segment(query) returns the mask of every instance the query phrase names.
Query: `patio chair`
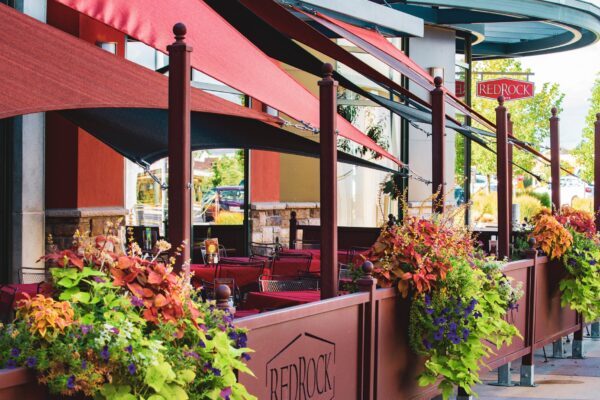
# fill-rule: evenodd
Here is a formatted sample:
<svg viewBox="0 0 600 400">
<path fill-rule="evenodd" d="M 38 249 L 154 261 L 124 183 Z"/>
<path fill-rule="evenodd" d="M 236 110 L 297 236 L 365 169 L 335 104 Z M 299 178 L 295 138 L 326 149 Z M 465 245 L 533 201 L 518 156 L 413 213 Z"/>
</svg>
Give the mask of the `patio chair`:
<svg viewBox="0 0 600 400">
<path fill-rule="evenodd" d="M 277 253 L 278 243 L 258 243 L 252 242 L 254 243 L 250 243 L 250 252 L 251 256 L 253 256 L 274 257 Z"/>
<path fill-rule="evenodd" d="M 238 262 L 230 264 L 226 263 L 220 263 L 217 267 L 216 276 L 219 278 L 236 278 L 236 267 L 243 267 L 245 276 L 243 282 L 247 282 L 249 279 L 249 275 L 252 271 L 248 272 L 248 268 L 251 268 L 255 271 L 252 275 L 251 283 L 245 283 L 241 284 L 239 278 L 237 288 L 240 299 L 243 299 L 247 293 L 254 291 L 258 291 L 258 280 L 261 275 L 263 275 L 265 267 L 266 267 L 269 259 L 263 258 L 261 259 L 256 259 L 245 262 L 238 261 Z M 229 268 L 223 270 L 223 267 L 228 266 Z"/>
<path fill-rule="evenodd" d="M 280 254 L 272 260 L 271 267 L 271 271 L 273 275 L 280 275 L 295 276 L 304 272 L 309 272 L 312 261 L 312 254 L 304 253 L 286 253 L 284 254 Z"/>
<path fill-rule="evenodd" d="M 320 249 L 320 243 L 319 241 L 301 240 L 297 240 L 296 243 L 296 249 L 300 250 L 304 249 L 309 250 L 316 249 L 316 250 Z"/>
<path fill-rule="evenodd" d="M 294 291 L 319 290 L 319 280 L 314 278 L 302 277 L 279 276 L 273 275 L 262 275 L 259 279 L 259 287 L 261 292 L 271 292 Z"/>
</svg>

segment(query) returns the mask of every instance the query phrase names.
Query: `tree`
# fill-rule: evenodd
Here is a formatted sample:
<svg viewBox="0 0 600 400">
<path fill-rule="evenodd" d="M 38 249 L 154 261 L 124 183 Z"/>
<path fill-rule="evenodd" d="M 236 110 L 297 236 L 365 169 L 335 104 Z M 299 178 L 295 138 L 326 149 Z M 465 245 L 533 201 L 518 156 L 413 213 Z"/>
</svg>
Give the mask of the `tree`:
<svg viewBox="0 0 600 400">
<path fill-rule="evenodd" d="M 599 72 L 594 83 L 592 90 L 592 95 L 589 100 L 590 106 L 586 119 L 585 126 L 583 130 L 582 140 L 573 152 L 578 163 L 582 169 L 579 175 L 585 180 L 589 182 L 593 181 L 594 177 L 594 124 L 596 120 L 596 114 L 600 112 L 600 72 Z"/>
<path fill-rule="evenodd" d="M 514 136 L 521 140 L 532 143 L 535 148 L 540 150 L 540 145 L 549 135 L 549 119 L 552 107 L 557 107 L 560 113 L 564 95 L 557 83 L 544 83 L 541 88 L 538 87 L 533 98 L 505 103 L 514 125 Z M 513 59 L 501 59 L 499 60 L 481 61 L 473 63 L 474 77 L 476 77 L 478 72 L 532 72 L 524 69 L 520 61 Z M 472 165 L 477 168 L 477 172 L 488 175 L 496 173 L 496 155 L 474 143 L 472 147 Z M 476 85 L 472 85 L 473 89 L 473 108 L 478 111 L 491 121 L 495 123 L 495 109 L 498 105 L 496 100 L 486 99 L 475 96 L 475 89 Z M 532 170 L 537 160 L 531 153 L 515 149 L 513 153 L 515 162 L 528 170 Z M 462 162 L 463 147 L 460 138 L 457 142 L 457 161 Z M 489 146 L 495 149 L 496 145 L 492 139 Z M 515 166 L 514 174 L 522 173 Z M 493 76 L 498 79 L 503 76 Z M 481 127 L 475 122 L 474 126 Z"/>
<path fill-rule="evenodd" d="M 213 176 L 211 182 L 213 187 L 224 186 L 237 186 L 244 178 L 244 169 L 243 152 L 241 158 L 238 153 L 234 156 L 227 156 L 225 155 L 217 159 L 212 165 Z"/>
</svg>

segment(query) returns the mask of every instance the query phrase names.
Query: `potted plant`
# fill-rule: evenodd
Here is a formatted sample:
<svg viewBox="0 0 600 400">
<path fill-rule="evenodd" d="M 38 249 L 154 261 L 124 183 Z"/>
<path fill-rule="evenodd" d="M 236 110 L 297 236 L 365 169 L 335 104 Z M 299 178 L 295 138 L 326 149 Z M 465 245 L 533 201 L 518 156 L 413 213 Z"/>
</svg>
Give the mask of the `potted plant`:
<svg viewBox="0 0 600 400">
<path fill-rule="evenodd" d="M 52 252 L 43 258 L 50 266 L 53 290 L 50 296 L 36 295 L 18 303 L 14 322 L 0 328 L 0 364 L 7 370 L 23 367 L 31 371 L 42 389 L 59 396 L 95 397 L 119 400 L 204 399 L 253 399 L 236 379 L 236 372 L 252 373 L 243 362 L 249 358 L 245 332 L 232 326 L 233 315 L 197 299 L 187 277 L 173 273 L 173 258 L 168 262 L 160 261 L 162 255 L 171 248 L 165 241 L 158 241 L 156 257 L 144 259 L 138 246 L 132 243 L 127 254 L 119 254 L 118 238 L 108 235 L 93 238 L 76 234 L 73 249 Z M 32 383 L 23 390 L 31 390 Z"/>
</svg>

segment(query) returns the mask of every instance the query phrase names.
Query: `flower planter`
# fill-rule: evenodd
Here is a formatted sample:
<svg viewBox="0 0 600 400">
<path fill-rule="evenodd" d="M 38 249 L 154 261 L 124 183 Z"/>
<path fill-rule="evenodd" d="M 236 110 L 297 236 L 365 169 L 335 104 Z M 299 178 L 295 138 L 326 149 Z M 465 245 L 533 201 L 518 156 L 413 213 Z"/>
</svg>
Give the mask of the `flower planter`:
<svg viewBox="0 0 600 400">
<path fill-rule="evenodd" d="M 35 400 L 42 400 L 46 399 L 46 389 L 43 387 L 37 384 L 33 372 L 28 370 L 25 368 L 17 368 L 15 369 L 0 369 L 0 400 L 20 399 Z"/>
</svg>

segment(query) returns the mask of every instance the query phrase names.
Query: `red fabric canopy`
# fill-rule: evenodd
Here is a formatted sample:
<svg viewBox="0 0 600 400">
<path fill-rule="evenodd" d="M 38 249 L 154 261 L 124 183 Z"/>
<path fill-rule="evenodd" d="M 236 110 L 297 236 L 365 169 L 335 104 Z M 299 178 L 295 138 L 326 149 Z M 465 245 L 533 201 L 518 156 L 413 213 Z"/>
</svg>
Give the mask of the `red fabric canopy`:
<svg viewBox="0 0 600 400">
<path fill-rule="evenodd" d="M 0 118 L 47 111 L 89 108 L 145 108 L 166 109 L 168 105 L 168 79 L 164 76 L 111 54 L 93 45 L 23 14 L 0 3 L 0 25 L 3 31 L 0 37 Z M 260 120 L 277 126 L 280 120 L 269 115 L 248 109 L 197 89 L 192 89 L 192 111 L 229 115 Z"/>
<path fill-rule="evenodd" d="M 117 29 L 165 53 L 167 45 L 173 42 L 172 26 L 178 22 L 186 23 L 187 29 L 186 42 L 194 48 L 190 58 L 192 66 L 218 80 L 267 104 L 296 119 L 317 127 L 319 123 L 319 104 L 318 99 L 279 67 L 277 63 L 263 53 L 223 19 L 202 0 L 182 0 L 167 2 L 140 0 L 56 0 L 65 5 Z M 339 115 L 337 122 L 339 134 L 380 154 L 400 165 L 398 160 Z"/>
</svg>

